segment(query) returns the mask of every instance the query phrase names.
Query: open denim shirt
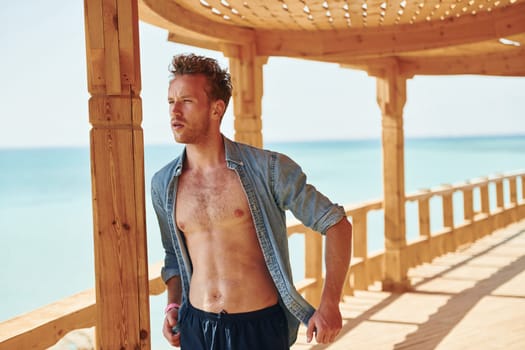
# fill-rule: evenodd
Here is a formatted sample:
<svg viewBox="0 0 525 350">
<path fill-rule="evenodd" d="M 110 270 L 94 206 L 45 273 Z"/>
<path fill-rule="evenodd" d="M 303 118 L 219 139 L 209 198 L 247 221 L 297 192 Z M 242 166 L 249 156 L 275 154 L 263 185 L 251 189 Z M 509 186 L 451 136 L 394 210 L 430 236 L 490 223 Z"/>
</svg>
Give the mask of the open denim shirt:
<svg viewBox="0 0 525 350">
<path fill-rule="evenodd" d="M 301 168 L 294 161 L 282 154 L 261 149 L 234 142 L 223 136 L 227 166 L 237 173 L 247 197 L 256 232 L 268 270 L 279 294 L 279 302 L 285 311 L 288 323 L 288 330 L 290 345 L 295 342 L 300 321 L 307 324 L 315 309 L 298 293 L 293 285 L 289 254 L 285 211 L 289 209 L 304 225 L 323 234 L 345 216 L 344 208 L 333 203 L 306 181 L 306 177 Z M 181 155 L 168 164 L 155 174 L 152 179 L 152 199 L 160 228 L 163 246 L 165 250 L 165 261 L 161 276 L 165 282 L 174 276 L 181 276 L 182 286 L 182 309 L 188 300 L 190 281 L 192 274 L 192 265 L 182 232 L 178 229 L 174 215 L 178 182 L 186 155 L 184 150 Z"/>
</svg>

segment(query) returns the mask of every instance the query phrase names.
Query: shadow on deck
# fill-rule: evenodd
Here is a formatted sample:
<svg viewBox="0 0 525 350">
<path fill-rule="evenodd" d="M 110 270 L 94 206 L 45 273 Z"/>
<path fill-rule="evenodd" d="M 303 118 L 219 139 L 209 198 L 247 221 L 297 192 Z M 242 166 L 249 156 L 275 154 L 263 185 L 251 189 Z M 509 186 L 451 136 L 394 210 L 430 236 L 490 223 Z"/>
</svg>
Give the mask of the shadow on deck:
<svg viewBox="0 0 525 350">
<path fill-rule="evenodd" d="M 420 350 L 431 349 L 525 349 L 525 219 L 481 239 L 452 253 L 442 256 L 409 271 L 413 288 L 411 292 L 399 294 L 382 292 L 378 286 L 365 291 L 356 291 L 353 297 L 345 297 L 342 307 L 344 325 L 338 340 L 332 345 L 306 344 L 305 328 L 301 327 L 297 343 L 292 350 L 349 349 L 416 349 Z"/>
</svg>

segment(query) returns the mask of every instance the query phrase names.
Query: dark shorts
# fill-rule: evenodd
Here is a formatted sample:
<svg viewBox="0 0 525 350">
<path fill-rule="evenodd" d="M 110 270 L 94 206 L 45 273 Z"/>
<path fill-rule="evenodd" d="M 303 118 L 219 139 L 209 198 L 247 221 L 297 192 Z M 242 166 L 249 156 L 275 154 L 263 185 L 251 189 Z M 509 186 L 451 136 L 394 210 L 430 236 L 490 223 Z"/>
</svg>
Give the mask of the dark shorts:
<svg viewBox="0 0 525 350">
<path fill-rule="evenodd" d="M 179 323 L 181 338 L 181 350 L 274 350 L 289 349 L 288 342 L 288 331 L 286 318 L 282 308 L 278 305 L 252 312 L 231 314 L 225 313 L 211 313 L 200 310 L 187 303 L 181 310 Z"/>
</svg>

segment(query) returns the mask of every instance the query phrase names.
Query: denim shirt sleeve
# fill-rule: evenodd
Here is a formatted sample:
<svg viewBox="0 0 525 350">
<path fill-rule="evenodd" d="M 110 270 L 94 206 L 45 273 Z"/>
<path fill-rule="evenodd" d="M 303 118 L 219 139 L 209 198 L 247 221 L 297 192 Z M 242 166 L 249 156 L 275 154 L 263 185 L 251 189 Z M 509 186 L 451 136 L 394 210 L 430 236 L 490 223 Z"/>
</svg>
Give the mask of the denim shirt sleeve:
<svg viewBox="0 0 525 350">
<path fill-rule="evenodd" d="M 284 210 L 290 210 L 296 218 L 300 220 L 304 225 L 320 233 L 325 234 L 328 229 L 340 221 L 346 215 L 343 207 L 333 203 L 324 195 L 318 191 L 315 187 L 307 182 L 307 178 L 300 166 L 288 157 L 282 154 L 275 153 L 272 158 L 272 186 L 277 204 Z"/>
<path fill-rule="evenodd" d="M 174 276 L 180 276 L 180 271 L 169 226 L 168 222 L 164 195 L 165 191 L 160 190 L 162 189 L 155 177 L 152 180 L 151 188 L 153 205 L 158 221 L 160 230 L 162 243 L 165 251 L 165 256 L 164 265 L 161 271 L 161 276 L 164 282 L 166 282 Z"/>
</svg>

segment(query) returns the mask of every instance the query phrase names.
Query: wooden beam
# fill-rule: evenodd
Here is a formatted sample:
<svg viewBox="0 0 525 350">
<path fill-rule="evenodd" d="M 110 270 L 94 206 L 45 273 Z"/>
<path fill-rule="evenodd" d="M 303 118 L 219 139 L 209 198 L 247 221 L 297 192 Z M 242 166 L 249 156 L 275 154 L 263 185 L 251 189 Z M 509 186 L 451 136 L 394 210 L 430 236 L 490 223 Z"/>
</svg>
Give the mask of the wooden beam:
<svg viewBox="0 0 525 350">
<path fill-rule="evenodd" d="M 251 29 L 225 24 L 211 20 L 193 11 L 187 9 L 170 0 L 139 0 L 141 19 L 159 27 L 164 28 L 171 32 L 176 33 L 182 28 L 187 31 L 197 33 L 217 40 L 235 44 L 249 44 L 254 42 L 254 31 Z"/>
<path fill-rule="evenodd" d="M 411 77 L 415 75 L 453 75 L 474 74 L 500 76 L 525 76 L 525 49 L 518 47 L 503 51 L 473 55 L 467 51 L 456 55 L 444 56 L 430 56 L 422 54 L 421 56 L 407 55 L 403 55 L 388 57 L 380 57 L 356 58 L 340 57 L 340 64 L 342 68 L 356 69 L 371 72 L 370 75 L 376 75 L 374 72 L 382 69 L 387 61 L 394 58 L 399 62 L 400 68 L 400 72 L 407 77 Z"/>
<path fill-rule="evenodd" d="M 481 13 L 475 16 L 465 16 L 444 21 L 434 21 L 411 24 L 402 24 L 385 27 L 374 27 L 344 30 L 335 30 L 313 31 L 305 35 L 305 31 L 257 30 L 256 35 L 257 54 L 265 56 L 314 57 L 327 57 L 344 54 L 356 57 L 364 55 L 383 55 L 390 56 L 400 54 L 404 52 L 440 48 L 501 38 L 525 32 L 525 3 L 492 10 L 490 13 Z"/>
<path fill-rule="evenodd" d="M 138 9 L 136 1 L 114 0 L 85 0 L 86 47 L 88 74 L 88 88 L 91 95 L 89 102 L 89 114 L 91 126 L 91 161 L 94 227 L 95 269 L 95 285 L 97 305 L 96 324 L 96 343 L 98 349 L 150 349 L 148 270 L 147 259 L 145 213 L 144 154 L 142 124 L 142 113 L 138 28 Z"/>
<path fill-rule="evenodd" d="M 200 47 L 205 49 L 219 51 L 221 50 L 221 44 L 219 41 L 209 37 L 196 35 L 186 35 L 180 32 L 175 33 L 173 32 L 169 32 L 168 37 L 168 41 L 181 44 Z"/>
<path fill-rule="evenodd" d="M 95 319 L 96 311 L 94 300 L 95 296 L 94 290 L 90 289 L 61 300 L 6 321 L 0 324 L 0 350 L 21 349 L 47 349 L 55 344 L 70 331 L 81 328 L 92 327 Z"/>
<path fill-rule="evenodd" d="M 465 74 L 476 74 L 500 76 L 525 76 L 525 48 L 515 48 L 515 49 L 497 53 L 471 55 L 432 57 L 405 57 L 400 60 L 401 64 L 401 69 L 405 74 L 412 75 L 442 75 Z"/>
<path fill-rule="evenodd" d="M 385 257 L 383 288 L 385 290 L 403 291 L 410 288 L 410 283 L 407 277 L 407 269 L 405 253 L 406 244 L 405 229 L 405 201 L 404 154 L 403 110 L 406 99 L 406 78 L 400 75 L 398 61 L 392 60 L 380 73 L 377 77 L 377 101 L 380 107 L 382 115 L 382 141 L 383 163 L 383 184 L 384 200 L 383 205 L 384 211 Z"/>
</svg>

